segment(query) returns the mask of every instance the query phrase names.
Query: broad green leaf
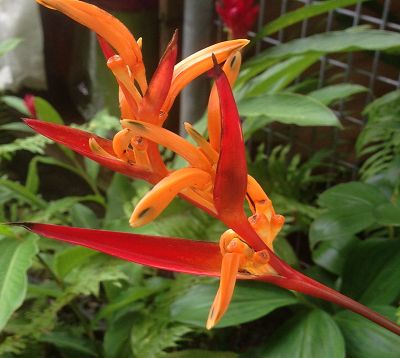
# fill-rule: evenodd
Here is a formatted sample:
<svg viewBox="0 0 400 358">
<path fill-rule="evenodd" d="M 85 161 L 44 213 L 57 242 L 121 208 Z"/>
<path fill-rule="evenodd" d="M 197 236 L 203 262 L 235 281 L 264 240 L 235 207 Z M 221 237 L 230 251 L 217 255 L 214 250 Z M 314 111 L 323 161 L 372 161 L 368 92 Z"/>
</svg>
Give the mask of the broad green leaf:
<svg viewBox="0 0 400 358">
<path fill-rule="evenodd" d="M 63 356 L 82 358 L 85 357 L 98 357 L 96 349 L 92 341 L 79 337 L 73 335 L 67 332 L 52 332 L 40 338 L 40 341 L 52 344 L 56 347 L 61 351 Z"/>
<path fill-rule="evenodd" d="M 318 2 L 305 6 L 293 11 L 287 13 L 268 23 L 264 26 L 253 40 L 256 41 L 261 38 L 267 36 L 280 30 L 309 18 L 328 12 L 337 8 L 349 6 L 366 0 L 327 0 L 329 1 Z"/>
<path fill-rule="evenodd" d="M 351 241 L 353 235 L 370 226 L 373 222 L 373 218 L 371 210 L 366 210 L 364 211 L 344 212 L 336 211 L 324 213 L 320 216 L 311 224 L 309 234 L 311 248 L 315 248 L 316 245 L 321 242 L 340 241 L 344 244 Z"/>
<path fill-rule="evenodd" d="M 268 94 L 256 97 L 244 99 L 238 103 L 239 112 L 241 116 L 250 117 L 244 123 L 244 132 L 246 132 L 246 122 L 257 120 L 257 122 L 252 124 L 252 130 L 258 129 L 273 121 L 276 121 L 287 124 L 295 124 L 301 126 L 334 126 L 341 127 L 340 123 L 335 115 L 330 109 L 314 99 L 303 95 L 290 93 L 277 93 L 273 94 Z"/>
<path fill-rule="evenodd" d="M 71 216 L 71 221 L 73 226 L 77 227 L 94 229 L 99 228 L 100 224 L 99 220 L 95 213 L 91 209 L 84 205 L 79 203 L 75 203 L 70 209 L 69 212 Z"/>
<path fill-rule="evenodd" d="M 382 192 L 375 187 L 371 185 L 359 182 L 348 182 L 350 183 L 340 184 L 335 186 L 327 190 L 319 196 L 318 201 L 319 204 L 332 210 L 350 211 L 359 210 L 365 208 L 373 208 L 378 206 L 387 202 L 388 200 Z"/>
<path fill-rule="evenodd" d="M 28 116 L 30 115 L 29 111 L 26 106 L 24 100 L 18 97 L 14 96 L 1 96 L 1 101 L 5 103 L 5 104 L 23 114 Z M 30 128 L 28 127 L 24 124 L 25 127 Z"/>
<path fill-rule="evenodd" d="M 319 357 L 340 358 L 345 358 L 345 347 L 344 340 L 339 328 L 331 317 L 326 312 L 316 309 L 312 309 L 298 314 L 278 329 L 267 341 L 265 345 L 248 356 L 268 358 L 269 357 L 274 358 L 278 357 L 303 358 L 315 358 Z"/>
<path fill-rule="evenodd" d="M 153 294 L 155 290 L 145 287 L 131 287 L 121 293 L 118 297 L 108 304 L 103 307 L 95 317 L 95 322 L 101 319 L 108 318 L 113 314 L 139 300 L 149 296 Z"/>
<path fill-rule="evenodd" d="M 353 358 L 379 357 L 390 358 L 395 358 L 399 357 L 400 351 L 400 337 L 393 333 L 383 328 L 361 316 L 349 311 L 341 311 L 335 316 L 335 320 L 338 324 L 343 334 L 346 345 L 346 350 L 348 357 Z M 385 309 L 391 313 L 389 318 L 394 319 L 395 308 L 391 307 Z"/>
<path fill-rule="evenodd" d="M 271 61 L 267 61 L 261 62 L 257 64 L 249 66 L 247 66 L 247 62 L 244 63 L 237 79 L 234 86 L 235 90 L 238 90 L 253 77 L 262 72 L 271 66 L 278 62 L 278 60 L 274 59 L 269 60 Z"/>
<path fill-rule="evenodd" d="M 22 40 L 18 38 L 9 38 L 11 39 L 2 40 L 4 41 L 0 42 L 0 56 L 2 56 L 8 52 L 9 52 L 19 45 L 19 44 Z"/>
<path fill-rule="evenodd" d="M 35 96 L 34 99 L 34 104 L 38 119 L 48 122 L 59 124 L 64 124 L 64 122 L 61 117 L 60 115 L 50 103 L 41 97 Z"/>
<path fill-rule="evenodd" d="M 110 224 L 114 221 L 121 218 L 125 219 L 127 216 L 125 212 L 124 207 L 126 203 L 132 200 L 136 193 L 136 191 L 133 185 L 131 180 L 121 174 L 115 173 L 110 185 L 108 188 L 106 196 L 107 196 L 107 209 L 106 213 L 105 218 L 106 225 Z"/>
<path fill-rule="evenodd" d="M 312 251 L 312 255 L 313 261 L 321 267 L 328 271 L 340 276 L 342 272 L 348 252 L 351 248 L 353 244 L 357 242 L 357 239 L 350 237 L 346 237 L 346 240 L 339 240 L 335 239 L 328 241 L 320 242 Z"/>
<path fill-rule="evenodd" d="M 381 205 L 376 208 L 376 212 L 377 220 L 378 224 L 388 226 L 400 226 L 400 207 L 395 205 L 391 203 L 387 203 Z"/>
<path fill-rule="evenodd" d="M 365 92 L 369 90 L 365 87 L 360 85 L 352 84 L 348 84 L 342 83 L 344 84 L 338 84 L 327 86 L 309 93 L 308 92 L 308 96 L 312 97 L 325 105 L 329 105 L 338 100 L 345 99 L 355 94 Z"/>
<path fill-rule="evenodd" d="M 88 196 L 76 197 L 67 197 L 60 199 L 52 201 L 48 204 L 46 208 L 42 214 L 44 220 L 48 220 L 54 216 L 58 215 L 70 210 L 75 204 L 87 201 L 91 201 L 99 204 L 103 204 L 102 198 L 96 195 L 86 195 Z"/>
<path fill-rule="evenodd" d="M 134 321 L 136 314 L 134 313 L 129 313 L 115 319 L 110 323 L 108 325 L 104 337 L 103 346 L 104 348 L 105 358 L 117 358 L 124 357 L 129 358 L 133 357 L 133 355 L 130 346 L 130 337 L 131 331 Z"/>
<path fill-rule="evenodd" d="M 198 349 L 189 349 L 191 350 L 186 350 L 175 352 L 170 353 L 165 356 L 168 358 L 205 358 L 203 357 L 212 358 L 236 358 L 240 356 L 237 353 L 224 351 L 213 351 Z"/>
<path fill-rule="evenodd" d="M 94 256 L 100 254 L 93 250 L 84 247 L 76 246 L 72 246 L 74 247 L 69 247 L 63 251 L 56 254 L 54 260 L 54 265 L 55 271 L 60 278 L 64 278 L 74 269 L 78 268 L 89 260 Z"/>
<path fill-rule="evenodd" d="M 0 241 L 0 313 L 0 331 L 2 330 L 12 314 L 22 303 L 25 297 L 27 288 L 27 278 L 26 273 L 32 263 L 32 259 L 37 252 L 37 248 L 36 241 L 31 239 L 21 240 L 7 238 Z"/>
<path fill-rule="evenodd" d="M 305 56 L 297 56 L 276 64 L 261 74 L 248 81 L 239 91 L 235 91 L 235 98 L 238 100 L 248 97 L 252 97 L 268 93 L 274 93 L 284 88 L 303 72 L 306 69 L 318 60 L 319 56 L 311 55 Z"/>
<path fill-rule="evenodd" d="M 369 239 L 358 243 L 354 245 L 348 254 L 343 273 L 342 289 L 343 293 L 365 304 L 371 305 L 390 304 L 399 298 L 400 292 L 399 278 L 400 276 L 400 240 Z"/>
<path fill-rule="evenodd" d="M 352 30 L 336 31 L 328 32 L 309 36 L 305 38 L 298 39 L 267 49 L 248 62 L 249 66 L 261 63 L 273 59 L 284 58 L 309 53 L 313 53 L 322 55 L 327 53 L 342 52 L 365 50 L 398 50 L 400 46 L 400 34 L 396 32 L 392 32 L 388 31 L 371 29 L 359 29 L 356 31 Z"/>
<path fill-rule="evenodd" d="M 271 285 L 256 283 L 257 282 L 245 283 L 241 282 L 236 286 L 232 301 L 227 312 L 217 326 L 220 328 L 239 324 L 257 319 L 269 313 L 278 308 L 298 303 L 297 298 L 290 292 Z M 203 284 L 198 285 L 192 288 L 184 295 L 178 298 L 171 306 L 171 319 L 179 322 L 186 323 L 201 327 L 205 326 L 209 310 L 218 288 L 217 282 L 209 285 Z"/>
</svg>

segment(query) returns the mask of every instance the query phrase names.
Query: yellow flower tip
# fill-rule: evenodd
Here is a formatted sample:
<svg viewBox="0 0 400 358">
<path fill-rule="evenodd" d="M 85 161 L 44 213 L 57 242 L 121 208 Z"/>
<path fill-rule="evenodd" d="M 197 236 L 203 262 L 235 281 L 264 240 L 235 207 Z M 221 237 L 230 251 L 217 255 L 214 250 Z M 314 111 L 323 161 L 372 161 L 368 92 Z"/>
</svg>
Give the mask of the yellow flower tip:
<svg viewBox="0 0 400 358">
<path fill-rule="evenodd" d="M 97 154 L 104 157 L 111 159 L 115 159 L 117 158 L 109 153 L 99 145 L 95 138 L 90 138 L 89 141 L 89 146 L 93 153 Z"/>
<path fill-rule="evenodd" d="M 150 215 L 152 214 L 152 209 L 153 208 L 149 207 L 148 208 L 144 208 L 139 211 L 135 209 L 130 218 L 129 221 L 130 226 L 135 228 L 140 227 L 146 224 L 152 220 L 154 218 Z"/>
<path fill-rule="evenodd" d="M 113 55 L 115 56 L 111 56 L 107 61 L 107 65 L 112 71 L 119 70 L 126 67 L 122 58 L 118 55 Z"/>
<path fill-rule="evenodd" d="M 56 10 L 56 8 L 50 5 L 49 6 L 49 1 L 43 0 L 36 0 L 36 2 L 43 6 L 53 10 Z"/>
<path fill-rule="evenodd" d="M 142 49 L 142 45 L 143 41 L 142 37 L 139 37 L 137 41 L 137 43 L 140 49 Z"/>
</svg>

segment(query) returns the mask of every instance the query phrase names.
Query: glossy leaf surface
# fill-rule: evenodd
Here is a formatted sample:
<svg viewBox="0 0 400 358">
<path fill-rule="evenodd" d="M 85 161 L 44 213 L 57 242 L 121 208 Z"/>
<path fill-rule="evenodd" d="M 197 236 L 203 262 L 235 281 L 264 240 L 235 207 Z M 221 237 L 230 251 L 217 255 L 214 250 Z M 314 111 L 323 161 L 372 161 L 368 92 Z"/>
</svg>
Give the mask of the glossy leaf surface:
<svg viewBox="0 0 400 358">
<path fill-rule="evenodd" d="M 333 319 L 325 312 L 317 309 L 316 309 L 300 313 L 278 329 L 274 335 L 270 338 L 262 349 L 258 350 L 255 356 L 262 357 L 292 357 L 301 358 L 320 357 L 341 358 L 345 358 L 345 349 L 344 340 L 339 328 Z"/>
<path fill-rule="evenodd" d="M 267 284 L 242 282 L 237 284 L 233 297 L 228 310 L 217 327 L 225 327 L 235 325 L 254 320 L 263 316 L 280 307 L 295 304 L 298 302 L 296 297 L 288 291 Z M 208 312 L 212 301 L 218 288 L 218 284 L 200 284 L 190 289 L 190 291 L 177 299 L 173 304 L 171 308 L 171 318 L 177 321 L 203 327 L 207 319 Z"/>
</svg>

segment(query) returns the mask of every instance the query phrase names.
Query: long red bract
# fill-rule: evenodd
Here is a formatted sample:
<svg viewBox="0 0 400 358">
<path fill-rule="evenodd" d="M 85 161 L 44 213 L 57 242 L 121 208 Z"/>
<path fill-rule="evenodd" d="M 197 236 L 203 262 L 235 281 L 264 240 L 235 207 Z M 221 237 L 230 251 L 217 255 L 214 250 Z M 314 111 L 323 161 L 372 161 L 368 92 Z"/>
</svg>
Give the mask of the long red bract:
<svg viewBox="0 0 400 358">
<path fill-rule="evenodd" d="M 170 88 L 177 56 L 177 46 L 178 36 L 176 30 L 163 55 L 157 68 L 151 79 L 148 89 L 143 98 L 142 105 L 143 113 L 145 121 L 147 117 L 156 119 L 158 123 L 160 112 L 169 92 Z M 141 111 L 138 115 L 142 115 Z M 164 116 L 162 116 L 164 121 Z"/>
<path fill-rule="evenodd" d="M 31 223 L 14 224 L 22 226 L 33 232 L 45 237 L 87 247 L 129 261 L 148 266 L 179 272 L 199 275 L 216 276 L 220 276 L 221 256 L 218 244 L 209 242 L 195 241 L 183 239 L 167 237 L 146 235 L 71 227 L 47 224 Z"/>
<path fill-rule="evenodd" d="M 221 130 L 220 153 L 216 173 L 213 193 L 214 203 L 220 217 L 229 220 L 235 221 L 242 218 L 243 214 L 243 206 L 245 198 L 247 185 L 247 168 L 243 137 L 240 124 L 240 119 L 228 79 L 224 73 L 216 63 L 213 71 L 216 73 L 216 85 L 218 92 L 221 114 Z"/>
<path fill-rule="evenodd" d="M 37 132 L 49 138 L 54 141 L 63 145 L 84 156 L 89 158 L 110 169 L 133 178 L 138 178 L 146 180 L 154 184 L 162 178 L 157 174 L 120 160 L 105 157 L 97 154 L 92 151 L 89 146 L 89 139 L 93 137 L 104 150 L 113 155 L 112 143 L 111 141 L 88 132 L 65 126 L 33 119 L 24 119 L 25 123 Z"/>
</svg>

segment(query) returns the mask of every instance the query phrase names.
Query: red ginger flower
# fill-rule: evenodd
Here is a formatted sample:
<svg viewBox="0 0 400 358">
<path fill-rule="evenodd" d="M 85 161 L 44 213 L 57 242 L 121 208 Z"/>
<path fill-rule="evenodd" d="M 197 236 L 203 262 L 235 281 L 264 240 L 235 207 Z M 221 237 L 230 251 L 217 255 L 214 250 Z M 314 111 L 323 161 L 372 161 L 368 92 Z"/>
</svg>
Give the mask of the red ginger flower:
<svg viewBox="0 0 400 358">
<path fill-rule="evenodd" d="M 238 38 L 247 37 L 247 33 L 252 29 L 257 17 L 259 9 L 259 5 L 254 5 L 252 0 L 221 0 L 216 2 L 216 10 L 219 15 L 230 33 L 232 38 Z"/>
<path fill-rule="evenodd" d="M 226 60 L 222 71 L 216 63 L 224 61 L 213 56 L 216 81 L 209 100 L 209 142 L 187 124 L 186 129 L 195 142 L 196 146 L 160 127 L 160 123 L 140 119 L 140 108 L 145 108 L 150 119 L 155 119 L 157 112 L 151 104 L 158 103 L 158 110 L 162 110 L 159 99 L 149 100 L 154 97 L 150 89 L 155 77 L 156 83 L 170 77 L 170 71 L 158 70 L 143 98 L 133 98 L 138 108 L 133 104 L 122 102 L 126 111 L 133 110 L 133 117 L 121 121 L 124 129 L 111 141 L 83 131 L 55 124 L 28 119 L 26 123 L 38 132 L 109 168 L 129 176 L 146 180 L 156 185 L 139 203 L 132 214 L 130 221 L 133 227 L 143 225 L 156 217 L 177 194 L 224 222 L 230 229 L 221 236 L 220 244 L 200 242 L 180 239 L 74 228 L 52 225 L 29 223 L 21 224 L 30 230 L 47 237 L 85 246 L 131 261 L 160 268 L 200 275 L 221 276 L 220 286 L 210 312 L 207 327 L 211 328 L 218 322 L 227 309 L 232 295 L 236 279 L 251 279 L 274 283 L 279 286 L 333 302 L 350 309 L 400 335 L 400 327 L 366 307 L 296 271 L 276 256 L 273 250 L 273 241 L 284 222 L 284 218 L 274 212 L 272 203 L 257 182 L 247 174 L 244 146 L 239 117 L 230 84 L 234 82 L 240 68 L 240 53 L 232 51 L 228 56 L 224 51 Z M 174 171 L 155 165 L 157 143 L 167 147 L 181 156 L 189 163 L 188 167 Z M 61 11 L 76 15 L 73 5 L 81 6 L 81 2 L 74 0 L 39 0 L 50 6 L 60 6 Z M 116 76 L 122 88 L 122 95 L 128 97 L 127 87 L 131 85 L 131 73 L 144 75 L 142 64 L 136 73 L 137 56 L 125 78 Z M 195 72 L 199 73 L 199 58 L 202 71 L 210 67 L 206 49 L 194 63 Z M 174 45 L 173 40 L 160 64 L 161 68 L 170 68 Z M 248 220 L 245 214 L 243 205 L 246 198 L 253 214 Z M 153 152 L 141 147 L 143 139 L 153 144 Z M 188 64 L 192 59 L 183 63 L 178 69 L 189 69 L 185 76 L 192 76 Z M 176 64 L 173 77 L 178 78 L 182 71 L 176 71 Z M 109 55 L 112 50 L 105 45 L 105 53 Z M 87 19 L 85 12 L 77 14 Z M 68 3 L 73 7 L 62 7 Z M 116 20 L 107 19 L 110 24 Z M 145 86 L 145 77 L 141 77 Z M 142 161 L 138 163 L 139 155 Z"/>
</svg>

